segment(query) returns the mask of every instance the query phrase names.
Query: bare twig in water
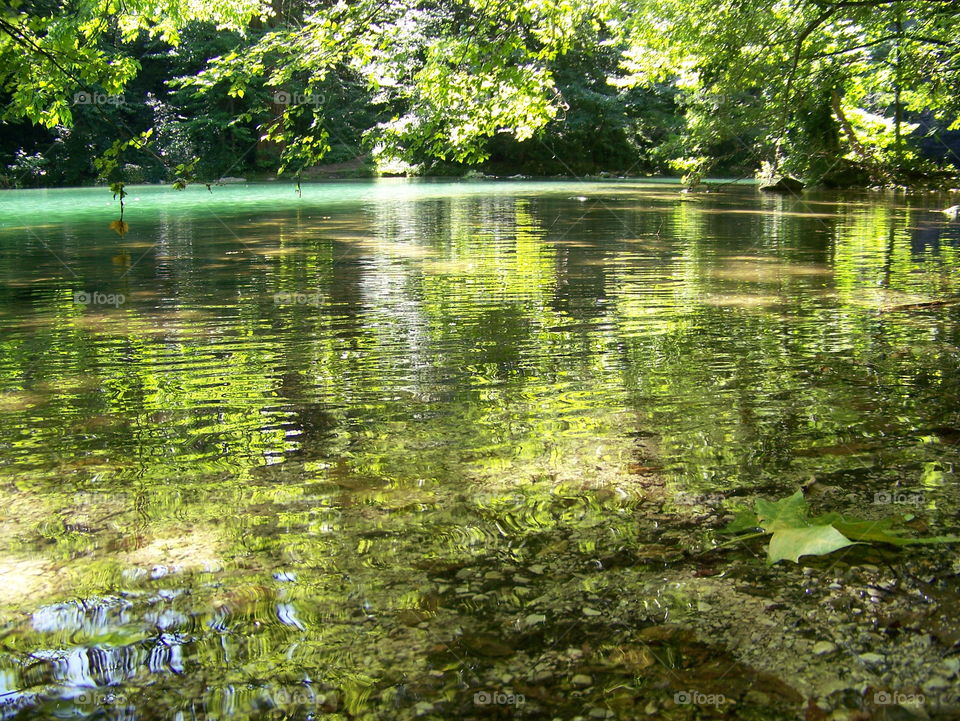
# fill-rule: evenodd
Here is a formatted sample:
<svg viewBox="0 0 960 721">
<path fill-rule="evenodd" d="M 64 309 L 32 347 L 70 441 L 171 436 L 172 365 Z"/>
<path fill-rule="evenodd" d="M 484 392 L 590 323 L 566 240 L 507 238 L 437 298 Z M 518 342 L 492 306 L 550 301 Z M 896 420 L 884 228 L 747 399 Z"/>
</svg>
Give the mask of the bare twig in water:
<svg viewBox="0 0 960 721">
<path fill-rule="evenodd" d="M 936 308 L 960 304 L 960 297 L 957 297 L 935 301 L 889 306 L 881 308 L 881 312 L 888 312 L 910 310 L 919 309 Z"/>
</svg>

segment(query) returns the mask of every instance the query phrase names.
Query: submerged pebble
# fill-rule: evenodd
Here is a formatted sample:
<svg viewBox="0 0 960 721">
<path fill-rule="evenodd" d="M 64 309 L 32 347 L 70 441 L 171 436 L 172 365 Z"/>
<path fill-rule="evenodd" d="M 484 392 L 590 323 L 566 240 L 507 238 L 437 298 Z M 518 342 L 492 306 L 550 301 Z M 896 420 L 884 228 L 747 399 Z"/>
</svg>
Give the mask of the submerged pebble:
<svg viewBox="0 0 960 721">
<path fill-rule="evenodd" d="M 812 651 L 813 654 L 819 656 L 827 655 L 833 653 L 837 648 L 834 643 L 827 641 L 820 641 L 814 644 Z"/>
</svg>

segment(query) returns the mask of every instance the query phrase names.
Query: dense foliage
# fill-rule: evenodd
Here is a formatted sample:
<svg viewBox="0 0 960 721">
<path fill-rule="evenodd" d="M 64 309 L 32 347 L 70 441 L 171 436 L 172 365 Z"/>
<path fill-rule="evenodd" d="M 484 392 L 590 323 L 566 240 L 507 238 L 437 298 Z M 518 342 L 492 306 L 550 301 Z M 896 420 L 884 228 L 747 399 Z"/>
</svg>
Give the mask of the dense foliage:
<svg viewBox="0 0 960 721">
<path fill-rule="evenodd" d="M 71 184 L 94 181 L 211 181 L 229 174 L 278 173 L 298 177 L 328 170 L 461 174 L 470 168 L 499 173 L 571 174 L 677 172 L 693 183 L 708 174 L 749 174 L 765 165 L 830 186 L 948 180 L 958 150 L 960 47 L 954 35 L 960 8 L 944 0 L 635 0 L 626 3 L 530 0 L 362 0 L 348 3 L 246 0 L 178 2 L 94 0 L 18 0 L 0 12 L 0 76 L 4 129 L 0 155 L 6 185 Z"/>
</svg>

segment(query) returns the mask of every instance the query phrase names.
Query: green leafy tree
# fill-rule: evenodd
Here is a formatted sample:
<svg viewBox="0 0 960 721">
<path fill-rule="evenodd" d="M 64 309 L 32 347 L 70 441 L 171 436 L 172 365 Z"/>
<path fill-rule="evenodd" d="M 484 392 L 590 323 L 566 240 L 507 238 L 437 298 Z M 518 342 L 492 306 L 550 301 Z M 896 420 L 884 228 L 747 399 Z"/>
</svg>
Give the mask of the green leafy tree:
<svg viewBox="0 0 960 721">
<path fill-rule="evenodd" d="M 184 81 L 201 92 L 227 86 L 229 93 L 239 97 L 263 87 L 307 102 L 278 103 L 271 116 L 261 123 L 263 139 L 282 146 L 283 170 L 300 168 L 318 161 L 330 147 L 329 123 L 321 103 L 310 103 L 309 98 L 323 96 L 324 86 L 332 76 L 348 74 L 363 81 L 381 120 L 367 130 L 366 143 L 381 162 L 430 158 L 465 163 L 477 163 L 489 157 L 488 140 L 500 133 L 526 141 L 557 116 L 562 104 L 550 63 L 568 51 L 584 28 L 597 28 L 605 13 L 605 6 L 582 2 L 559 3 L 475 0 L 467 3 L 362 2 L 319 9 L 305 16 L 301 25 L 275 28 L 251 48 L 214 58 L 206 71 Z"/>
<path fill-rule="evenodd" d="M 960 49 L 955 36 L 960 9 L 953 3 L 936 0 L 800 0 L 792 2 L 713 0 L 637 1 L 626 16 L 626 32 L 632 40 L 618 84 L 628 86 L 670 81 L 694 99 L 688 108 L 686 130 L 682 142 L 686 158 L 711 160 L 718 143 L 734 139 L 759 162 L 766 159 L 782 169 L 825 180 L 856 168 L 868 179 L 884 181 L 899 177 L 904 169 L 922 167 L 916 154 L 908 146 L 907 113 L 927 110 L 955 125 L 958 115 L 957 97 L 948 89 L 960 69 Z"/>
<path fill-rule="evenodd" d="M 748 173 L 767 162 L 776 169 L 830 185 L 915 181 L 941 173 L 920 153 L 920 134 L 957 126 L 960 104 L 954 91 L 960 70 L 960 48 L 954 34 L 960 8 L 942 0 L 631 0 L 626 3 L 530 0 L 390 0 L 266 6 L 255 0 L 151 2 L 145 1 L 84 0 L 70 5 L 18 0 L 0 12 L 0 66 L 5 122 L 25 121 L 88 139 L 87 124 L 104 124 L 88 147 L 101 157 L 94 171 L 114 183 L 137 177 L 173 176 L 179 188 L 194 178 L 214 179 L 236 168 L 256 167 L 297 176 L 322 161 L 344 161 L 368 153 L 381 168 L 419 166 L 423 172 L 480 166 L 509 170 L 512 163 L 541 173 L 671 169 L 693 184 L 712 172 Z M 24 175 L 41 183 L 58 162 L 32 145 L 0 148 Z M 122 95 L 137 99 L 116 111 L 90 99 Z M 59 179 L 70 183 L 77 169 Z"/>
</svg>

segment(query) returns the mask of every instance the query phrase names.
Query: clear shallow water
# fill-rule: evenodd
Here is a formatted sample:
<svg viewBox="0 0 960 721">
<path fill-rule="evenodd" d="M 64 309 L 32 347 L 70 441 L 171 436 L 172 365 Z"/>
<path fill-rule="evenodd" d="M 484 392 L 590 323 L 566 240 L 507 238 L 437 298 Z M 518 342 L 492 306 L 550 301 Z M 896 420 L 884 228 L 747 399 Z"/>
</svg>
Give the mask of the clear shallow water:
<svg viewBox="0 0 960 721">
<path fill-rule="evenodd" d="M 638 584 L 702 535 L 689 528 L 690 508 L 723 497 L 788 492 L 811 476 L 850 488 L 865 503 L 889 488 L 923 491 L 932 522 L 948 521 L 960 416 L 960 306 L 893 312 L 889 306 L 960 296 L 960 227 L 932 211 L 947 199 L 871 194 L 769 197 L 743 186 L 689 200 L 665 183 L 452 183 L 384 181 L 306 185 L 300 198 L 286 185 L 131 189 L 122 237 L 108 227 L 117 210 L 106 189 L 5 192 L 0 196 L 0 468 L 2 605 L 7 625 L 0 655 L 0 697 L 8 710 L 119 718 L 261 717 L 265 712 L 405 718 L 443 700 L 439 718 L 477 712 L 469 702 L 496 658 L 522 654 L 531 668 L 545 652 L 580 638 L 557 608 L 541 630 L 526 628 L 556 583 L 578 583 L 594 567 L 627 566 Z M 529 571 L 559 554 L 572 561 L 567 579 L 545 579 Z M 650 590 L 651 607 L 683 609 L 684 599 L 666 599 Z M 476 567 L 492 575 L 479 585 L 457 574 Z M 601 604 L 609 596 L 599 581 L 590 590 Z"/>
</svg>

